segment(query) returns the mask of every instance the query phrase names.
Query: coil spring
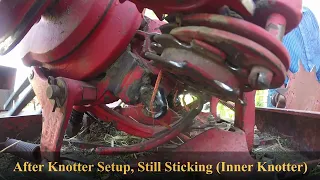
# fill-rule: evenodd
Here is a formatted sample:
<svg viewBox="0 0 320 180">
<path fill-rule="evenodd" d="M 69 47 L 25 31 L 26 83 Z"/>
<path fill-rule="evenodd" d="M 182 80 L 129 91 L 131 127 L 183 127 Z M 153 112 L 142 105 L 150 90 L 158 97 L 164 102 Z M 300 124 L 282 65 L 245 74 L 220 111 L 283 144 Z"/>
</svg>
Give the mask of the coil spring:
<svg viewBox="0 0 320 180">
<path fill-rule="evenodd" d="M 71 113 L 70 119 L 69 120 L 69 124 L 70 122 L 72 126 L 79 125 L 81 124 L 83 119 L 84 113 L 82 112 L 76 111 L 78 110 L 73 109 Z"/>
</svg>

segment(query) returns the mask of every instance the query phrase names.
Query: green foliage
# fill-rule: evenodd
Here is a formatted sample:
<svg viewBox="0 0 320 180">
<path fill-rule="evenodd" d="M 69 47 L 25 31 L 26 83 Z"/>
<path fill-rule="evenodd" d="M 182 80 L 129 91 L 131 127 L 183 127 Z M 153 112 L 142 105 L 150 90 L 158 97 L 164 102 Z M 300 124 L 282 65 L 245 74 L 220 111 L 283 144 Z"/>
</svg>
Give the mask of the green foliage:
<svg viewBox="0 0 320 180">
<path fill-rule="evenodd" d="M 255 102 L 255 106 L 258 107 L 266 107 L 267 105 L 267 99 L 268 91 L 266 90 L 262 90 L 260 91 L 256 91 Z M 228 120 L 230 119 L 234 119 L 235 114 L 234 113 L 233 111 L 223 105 L 219 103 L 217 107 L 217 111 L 219 115 L 220 113 L 220 118 Z"/>
</svg>

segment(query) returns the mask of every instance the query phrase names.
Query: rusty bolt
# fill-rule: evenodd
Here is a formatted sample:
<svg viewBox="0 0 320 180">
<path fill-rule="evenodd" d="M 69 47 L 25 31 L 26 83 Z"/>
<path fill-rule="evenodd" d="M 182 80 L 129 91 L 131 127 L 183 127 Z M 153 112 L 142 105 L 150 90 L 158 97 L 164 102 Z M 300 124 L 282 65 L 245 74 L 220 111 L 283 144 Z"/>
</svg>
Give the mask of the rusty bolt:
<svg viewBox="0 0 320 180">
<path fill-rule="evenodd" d="M 273 72 L 263 67 L 258 66 L 254 66 L 256 67 L 253 67 L 249 75 L 248 80 L 249 83 L 252 88 L 259 89 L 269 89 L 273 78 Z"/>
<path fill-rule="evenodd" d="M 48 87 L 46 91 L 46 94 L 49 99 L 55 99 L 60 97 L 61 93 L 60 87 L 56 85 L 52 85 L 48 86 Z"/>
</svg>

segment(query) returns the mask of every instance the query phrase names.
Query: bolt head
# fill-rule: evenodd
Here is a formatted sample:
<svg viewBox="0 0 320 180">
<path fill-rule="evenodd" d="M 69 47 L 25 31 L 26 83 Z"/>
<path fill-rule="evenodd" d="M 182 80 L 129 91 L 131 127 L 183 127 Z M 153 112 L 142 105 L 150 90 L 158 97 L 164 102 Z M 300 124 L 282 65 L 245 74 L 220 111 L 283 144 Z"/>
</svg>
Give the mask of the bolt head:
<svg viewBox="0 0 320 180">
<path fill-rule="evenodd" d="M 270 88 L 273 77 L 273 73 L 270 70 L 263 67 L 257 66 L 256 66 L 252 68 L 250 73 L 248 77 L 248 81 L 250 85 L 252 88 L 261 90 L 264 89 L 268 89 Z"/>
<path fill-rule="evenodd" d="M 46 91 L 46 94 L 49 99 L 54 99 L 60 96 L 61 92 L 60 91 L 60 87 L 56 85 L 52 85 L 48 86 L 48 87 Z"/>
</svg>

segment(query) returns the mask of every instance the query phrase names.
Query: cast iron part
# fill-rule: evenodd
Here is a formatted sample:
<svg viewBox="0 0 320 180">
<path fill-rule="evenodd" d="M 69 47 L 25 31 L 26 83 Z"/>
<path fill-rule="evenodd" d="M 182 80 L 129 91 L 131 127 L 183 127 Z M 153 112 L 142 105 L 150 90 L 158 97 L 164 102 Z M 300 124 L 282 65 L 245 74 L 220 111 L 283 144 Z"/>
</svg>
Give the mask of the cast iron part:
<svg viewBox="0 0 320 180">
<path fill-rule="evenodd" d="M 158 119 L 162 117 L 167 113 L 168 107 L 168 103 L 163 88 L 159 88 L 156 94 L 156 95 L 155 99 L 153 103 L 153 108 L 154 114 L 153 116 L 149 106 L 150 101 L 152 97 L 152 93 L 154 88 L 151 86 L 145 85 L 140 88 L 140 94 L 141 102 L 145 105 L 146 109 L 146 113 L 147 115 L 152 117 L 152 115 L 154 119 Z"/>
</svg>

